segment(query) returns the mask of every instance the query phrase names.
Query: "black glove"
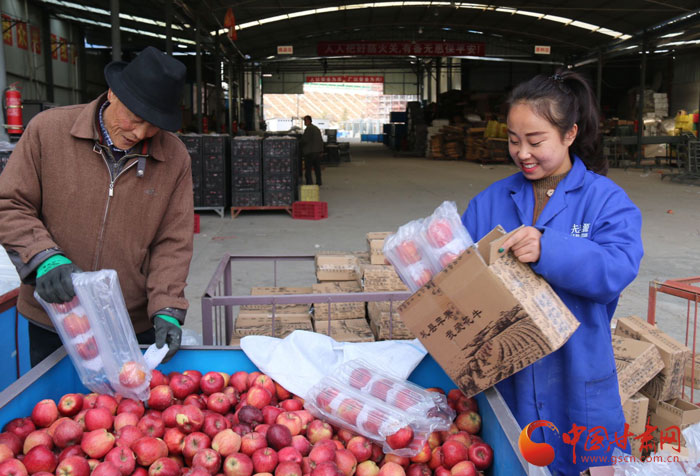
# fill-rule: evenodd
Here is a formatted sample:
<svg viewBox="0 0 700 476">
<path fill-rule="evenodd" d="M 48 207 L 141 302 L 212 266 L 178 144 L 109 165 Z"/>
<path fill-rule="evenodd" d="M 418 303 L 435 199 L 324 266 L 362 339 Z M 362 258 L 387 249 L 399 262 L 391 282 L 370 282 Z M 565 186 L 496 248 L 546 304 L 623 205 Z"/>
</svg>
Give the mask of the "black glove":
<svg viewBox="0 0 700 476">
<path fill-rule="evenodd" d="M 71 301 L 75 297 L 75 293 L 72 281 L 71 274 L 82 272 L 82 270 L 64 256 L 59 254 L 51 256 L 41 264 L 37 270 L 36 287 L 36 291 L 43 300 L 49 303 L 63 303 Z"/>
<path fill-rule="evenodd" d="M 155 339 L 155 343 L 158 348 L 162 348 L 164 344 L 168 344 L 169 349 L 165 357 L 162 362 L 164 363 L 170 360 L 179 349 L 180 347 L 182 335 L 182 331 L 178 322 L 175 318 L 165 315 L 157 315 L 154 317 Z"/>
</svg>

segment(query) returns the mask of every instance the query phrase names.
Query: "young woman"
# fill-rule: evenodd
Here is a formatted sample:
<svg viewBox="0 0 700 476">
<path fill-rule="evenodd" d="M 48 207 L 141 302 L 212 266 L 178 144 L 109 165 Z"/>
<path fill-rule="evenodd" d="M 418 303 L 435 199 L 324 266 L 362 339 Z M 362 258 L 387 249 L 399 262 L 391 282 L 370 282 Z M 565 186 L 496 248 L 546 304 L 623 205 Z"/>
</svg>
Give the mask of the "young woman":
<svg viewBox="0 0 700 476">
<path fill-rule="evenodd" d="M 622 189 L 605 177 L 608 165 L 599 152 L 598 115 L 595 98 L 588 83 L 578 73 L 563 71 L 550 76 L 541 75 L 517 86 L 511 93 L 507 120 L 510 154 L 520 172 L 491 185 L 472 200 L 461 220 L 476 241 L 500 224 L 508 231 L 524 226 L 504 242 L 503 249 L 512 251 L 521 262 L 527 263 L 549 283 L 582 324 L 562 348 L 498 384 L 498 388 L 522 427 L 536 420 L 549 420 L 560 432 L 536 430 L 534 440 L 548 442 L 555 449 L 555 458 L 550 468 L 554 474 L 574 475 L 591 466 L 611 464 L 604 456 L 609 456 L 615 447 L 615 436 L 623 436 L 625 422 L 620 401 L 616 369 L 611 342 L 610 322 L 622 290 L 635 279 L 643 253 L 641 238 L 641 213 Z"/>
</svg>

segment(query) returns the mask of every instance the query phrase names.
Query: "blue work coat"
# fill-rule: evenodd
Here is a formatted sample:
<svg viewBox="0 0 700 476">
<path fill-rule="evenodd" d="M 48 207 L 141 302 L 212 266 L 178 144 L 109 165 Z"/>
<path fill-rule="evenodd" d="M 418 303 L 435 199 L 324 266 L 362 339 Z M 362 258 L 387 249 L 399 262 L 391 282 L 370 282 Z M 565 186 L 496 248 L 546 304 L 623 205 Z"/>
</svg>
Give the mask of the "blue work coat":
<svg viewBox="0 0 700 476">
<path fill-rule="evenodd" d="M 560 435 L 549 429 L 536 429 L 532 439 L 549 443 L 555 449 L 555 460 L 549 467 L 553 474 L 577 475 L 587 467 L 611 464 L 608 460 L 594 461 L 595 456 L 608 456 L 615 447 L 615 433 L 623 435 L 625 419 L 621 407 L 616 368 L 611 343 L 610 323 L 621 292 L 637 275 L 643 252 L 641 237 L 641 213 L 622 189 L 610 180 L 587 170 L 580 158 L 574 157 L 572 169 L 559 184 L 534 225 L 542 232 L 540 260 L 530 266 L 547 281 L 580 322 L 579 328 L 561 348 L 496 385 L 522 428 L 535 420 L 548 420 L 558 428 Z M 521 172 L 493 184 L 472 199 L 462 218 L 463 223 L 476 242 L 500 223 L 508 232 L 522 225 L 532 226 L 535 203 L 533 185 Z M 572 431 L 574 425 L 585 428 L 575 448 L 576 458 L 574 462 L 574 446 L 563 442 L 563 434 Z M 602 443 L 595 446 L 595 434 L 602 435 Z M 601 425 L 607 433 L 592 431 Z"/>
</svg>

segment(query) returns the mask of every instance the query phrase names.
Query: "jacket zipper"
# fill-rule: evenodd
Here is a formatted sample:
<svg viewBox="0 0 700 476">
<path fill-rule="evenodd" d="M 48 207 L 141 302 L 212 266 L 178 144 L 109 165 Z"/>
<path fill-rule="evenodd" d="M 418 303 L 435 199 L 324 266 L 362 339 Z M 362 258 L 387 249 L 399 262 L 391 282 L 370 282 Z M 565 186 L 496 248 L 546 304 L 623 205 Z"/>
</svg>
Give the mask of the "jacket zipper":
<svg viewBox="0 0 700 476">
<path fill-rule="evenodd" d="M 125 167 L 124 167 L 114 179 L 111 178 L 111 169 L 107 160 L 104 155 L 103 151 L 99 151 L 107 168 L 110 175 L 110 181 L 107 202 L 105 210 L 98 240 L 97 248 L 94 261 L 93 268 L 96 271 L 100 259 L 107 217 L 110 205 L 111 199 L 113 197 L 115 181 L 125 172 L 139 162 L 138 159 Z"/>
</svg>

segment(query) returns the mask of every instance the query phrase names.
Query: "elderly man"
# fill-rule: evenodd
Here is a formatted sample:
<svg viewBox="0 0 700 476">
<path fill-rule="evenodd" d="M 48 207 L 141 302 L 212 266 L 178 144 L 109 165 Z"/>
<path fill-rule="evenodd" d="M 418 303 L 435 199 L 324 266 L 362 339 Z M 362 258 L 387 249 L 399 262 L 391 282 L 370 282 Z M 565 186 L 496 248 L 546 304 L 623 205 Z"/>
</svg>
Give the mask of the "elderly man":
<svg viewBox="0 0 700 476">
<path fill-rule="evenodd" d="M 75 296 L 70 273 L 108 269 L 117 271 L 124 299 L 139 342 L 169 346 L 168 359 L 178 350 L 188 302 L 184 293 L 193 247 L 193 201 L 190 157 L 185 147 L 173 132 L 181 127 L 180 104 L 187 70 L 182 63 L 149 46 L 130 63 L 112 62 L 104 69 L 109 90 L 90 103 L 50 109 L 33 118 L 17 145 L 0 179 L 0 242 L 6 249 L 22 280 L 17 308 L 29 321 L 30 359 L 33 367 L 62 344 L 48 316 L 33 296 L 34 289 L 48 303 L 70 302 Z"/>
<path fill-rule="evenodd" d="M 312 124 L 312 117 L 308 115 L 303 118 L 306 128 L 301 138 L 302 155 L 304 159 L 305 175 L 306 185 L 312 185 L 312 167 L 315 172 L 316 182 L 318 186 L 322 185 L 321 172 L 321 154 L 324 148 L 323 139 L 319 128 Z"/>
</svg>

